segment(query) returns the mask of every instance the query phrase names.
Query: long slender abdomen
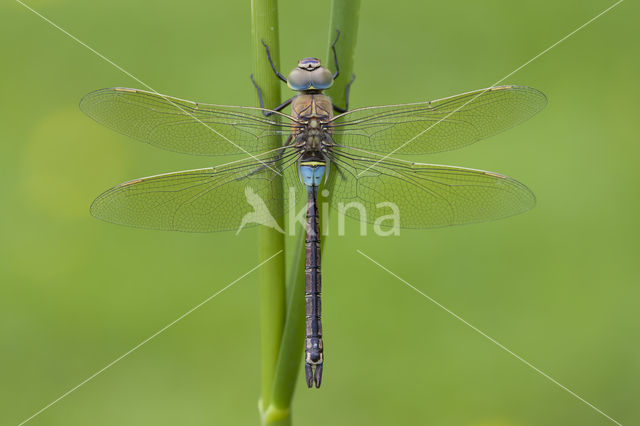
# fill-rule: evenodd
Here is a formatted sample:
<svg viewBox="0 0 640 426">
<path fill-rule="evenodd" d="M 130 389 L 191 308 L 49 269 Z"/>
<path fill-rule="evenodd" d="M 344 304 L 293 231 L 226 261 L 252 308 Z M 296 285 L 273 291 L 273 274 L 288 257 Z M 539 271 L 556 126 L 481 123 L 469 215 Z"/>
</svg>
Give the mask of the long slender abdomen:
<svg viewBox="0 0 640 426">
<path fill-rule="evenodd" d="M 306 222 L 306 235 L 305 246 L 306 250 L 305 271 L 305 302 L 306 324 L 305 355 L 305 373 L 308 387 L 316 386 L 320 387 L 322 375 L 323 359 L 323 350 L 321 316 L 321 285 L 320 252 L 319 224 L 317 204 L 317 186 L 310 186 L 308 190 L 308 198 Z"/>
</svg>

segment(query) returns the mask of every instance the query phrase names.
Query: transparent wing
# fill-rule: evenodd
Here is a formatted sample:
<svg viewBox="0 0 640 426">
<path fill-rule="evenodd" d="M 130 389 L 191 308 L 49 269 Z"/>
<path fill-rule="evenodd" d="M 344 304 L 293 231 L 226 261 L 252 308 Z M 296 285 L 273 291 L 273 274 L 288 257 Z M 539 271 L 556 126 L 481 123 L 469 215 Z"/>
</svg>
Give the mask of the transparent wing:
<svg viewBox="0 0 640 426">
<path fill-rule="evenodd" d="M 434 101 L 400 105 L 378 106 L 355 109 L 335 117 L 331 126 L 338 144 L 380 153 L 421 154 L 440 152 L 460 148 L 508 129 L 530 118 L 545 107 L 546 101 L 545 94 L 535 89 L 522 86 L 501 86 L 478 90 Z"/>
<path fill-rule="evenodd" d="M 81 110 L 100 124 L 136 139 L 167 150 L 198 155 L 221 155 L 262 152 L 268 149 L 266 137 L 291 133 L 291 117 L 277 112 L 268 118 L 263 115 L 264 109 L 238 106 L 223 106 L 198 103 L 140 90 L 124 88 L 109 88 L 99 90 L 85 95 L 80 103 Z"/>
<path fill-rule="evenodd" d="M 288 204 L 286 192 L 282 192 L 282 183 L 293 188 L 297 179 L 296 163 L 298 154 L 293 151 L 282 155 L 263 156 L 260 163 L 252 159 L 239 161 L 215 167 L 171 173 L 137 179 L 123 183 L 102 193 L 91 205 L 91 214 L 104 221 L 135 227 L 192 232 L 208 232 L 240 229 L 258 224 L 272 226 L 277 218 L 283 215 Z M 298 180 L 297 188 L 301 188 Z"/>
<path fill-rule="evenodd" d="M 339 209 L 339 204 L 357 203 L 364 207 L 367 221 L 373 223 L 379 216 L 392 214 L 392 207 L 378 203 L 392 203 L 397 208 L 400 228 L 431 228 L 485 221 L 506 217 L 526 211 L 535 205 L 535 196 L 525 185 L 506 176 L 486 171 L 438 165 L 413 163 L 387 158 L 377 163 L 382 157 L 374 156 L 348 150 L 341 150 L 331 155 L 333 162 L 329 179 L 330 201 L 332 206 Z M 360 220 L 361 213 L 356 207 L 345 210 L 347 216 Z M 392 224 L 386 221 L 382 227 Z"/>
</svg>

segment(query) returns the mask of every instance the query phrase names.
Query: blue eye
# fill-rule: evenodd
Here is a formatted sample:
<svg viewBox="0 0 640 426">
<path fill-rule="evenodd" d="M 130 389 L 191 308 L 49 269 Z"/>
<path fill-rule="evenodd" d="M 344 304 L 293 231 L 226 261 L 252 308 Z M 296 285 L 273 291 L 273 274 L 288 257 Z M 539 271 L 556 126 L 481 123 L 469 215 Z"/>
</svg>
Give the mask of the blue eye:
<svg viewBox="0 0 640 426">
<path fill-rule="evenodd" d="M 329 88 L 333 82 L 333 77 L 331 73 L 328 69 L 323 67 L 320 67 L 310 73 L 311 75 L 311 83 L 314 88 L 322 90 Z"/>
<path fill-rule="evenodd" d="M 287 83 L 290 88 L 297 91 L 306 90 L 310 88 L 312 84 L 310 78 L 310 74 L 308 71 L 296 68 L 289 74 Z"/>
<path fill-rule="evenodd" d="M 288 76 L 288 86 L 292 89 L 298 91 L 313 89 L 323 90 L 331 87 L 333 81 L 333 77 L 331 73 L 327 68 L 320 67 L 310 71 L 299 68 L 294 69 Z"/>
</svg>

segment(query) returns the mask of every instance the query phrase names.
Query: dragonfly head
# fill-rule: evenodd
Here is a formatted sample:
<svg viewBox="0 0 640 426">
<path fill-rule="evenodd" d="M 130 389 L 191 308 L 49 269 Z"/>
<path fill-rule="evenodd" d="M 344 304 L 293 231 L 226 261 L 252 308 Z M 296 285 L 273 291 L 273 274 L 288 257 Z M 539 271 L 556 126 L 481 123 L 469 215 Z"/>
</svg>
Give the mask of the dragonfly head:
<svg viewBox="0 0 640 426">
<path fill-rule="evenodd" d="M 326 67 L 322 66 L 319 59 L 315 58 L 303 58 L 298 62 L 298 66 L 290 72 L 287 83 L 290 88 L 297 91 L 314 90 L 321 90 L 328 89 L 333 83 L 333 75 Z"/>
</svg>

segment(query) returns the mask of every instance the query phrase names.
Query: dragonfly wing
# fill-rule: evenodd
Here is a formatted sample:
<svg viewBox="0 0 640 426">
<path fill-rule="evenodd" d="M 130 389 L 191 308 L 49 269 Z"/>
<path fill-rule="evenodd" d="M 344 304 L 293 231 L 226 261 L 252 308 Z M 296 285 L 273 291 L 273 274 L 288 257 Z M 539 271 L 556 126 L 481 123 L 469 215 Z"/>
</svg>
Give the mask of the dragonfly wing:
<svg viewBox="0 0 640 426">
<path fill-rule="evenodd" d="M 330 178 L 331 187 L 330 199 L 331 205 L 339 210 L 348 203 L 357 203 L 365 208 L 367 222 L 374 223 L 377 217 L 397 211 L 400 228 L 430 228 L 479 222 L 511 216 L 528 210 L 535 205 L 535 196 L 525 185 L 506 176 L 486 171 L 438 165 L 414 163 L 393 159 L 342 151 L 332 155 L 334 164 Z M 347 216 L 361 220 L 361 212 L 356 208 L 350 208 L 343 212 Z"/>
<path fill-rule="evenodd" d="M 100 124 L 136 139 L 167 150 L 198 155 L 222 155 L 263 152 L 268 149 L 268 137 L 291 133 L 291 117 L 277 112 L 268 118 L 262 114 L 266 109 L 235 106 L 222 106 L 192 102 L 155 93 L 135 89 L 121 88 L 109 88 L 99 90 L 85 95 L 80 103 L 81 110 Z"/>
<path fill-rule="evenodd" d="M 295 167 L 298 153 L 292 152 L 279 157 L 263 158 L 261 164 L 253 159 L 233 162 L 222 166 L 164 174 L 128 181 L 108 190 L 99 196 L 90 207 L 92 215 L 105 221 L 134 227 L 191 232 L 209 232 L 241 229 L 258 224 L 269 226 L 277 225 L 275 220 L 284 214 L 287 204 L 287 194 L 282 191 L 282 179 L 289 185 L 297 179 Z"/>
<path fill-rule="evenodd" d="M 434 101 L 400 105 L 378 106 L 355 109 L 335 117 L 332 128 L 338 144 L 374 152 L 405 154 L 423 154 L 441 152 L 460 148 L 508 129 L 530 118 L 545 107 L 546 101 L 545 94 L 535 89 L 522 86 L 498 86 L 474 91 Z"/>
</svg>

